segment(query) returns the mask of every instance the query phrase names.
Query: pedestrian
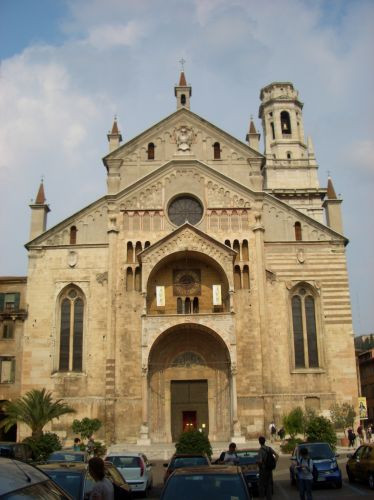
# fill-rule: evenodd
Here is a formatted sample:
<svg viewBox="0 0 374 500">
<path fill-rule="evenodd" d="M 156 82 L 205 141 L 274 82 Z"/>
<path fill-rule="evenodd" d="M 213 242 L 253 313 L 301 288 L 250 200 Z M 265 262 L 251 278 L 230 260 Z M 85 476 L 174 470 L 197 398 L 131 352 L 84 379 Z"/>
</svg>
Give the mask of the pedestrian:
<svg viewBox="0 0 374 500">
<path fill-rule="evenodd" d="M 95 443 L 92 435 L 88 440 L 86 448 L 89 455 L 89 456 L 93 456 L 94 455 Z"/>
<path fill-rule="evenodd" d="M 313 469 L 313 461 L 309 458 L 308 449 L 304 447 L 301 447 L 298 458 L 296 467 L 298 478 L 298 485 L 300 497 L 300 500 L 312 500 Z"/>
<path fill-rule="evenodd" d="M 79 451 L 81 450 L 80 445 L 81 447 L 81 441 L 77 436 L 74 440 L 73 450 L 75 451 Z"/>
<path fill-rule="evenodd" d="M 265 498 L 268 500 L 272 498 L 273 481 L 272 470 L 274 469 L 279 456 L 272 448 L 265 445 L 266 440 L 264 436 L 260 436 L 259 439 L 260 448 L 258 452 L 257 463 L 259 467 L 259 494 L 260 498 Z"/>
<path fill-rule="evenodd" d="M 276 432 L 277 434 L 276 426 L 274 422 L 275 421 L 272 421 L 269 426 L 269 430 L 270 438 L 271 442 L 274 442 L 276 438 Z"/>
<path fill-rule="evenodd" d="M 357 428 L 357 433 L 360 443 L 361 446 L 364 442 L 364 439 L 363 428 L 361 424 L 361 422 Z"/>
<path fill-rule="evenodd" d="M 349 427 L 347 435 L 348 433 L 349 447 L 351 447 L 351 445 L 354 449 L 356 436 L 355 434 L 351 428 L 350 429 Z"/>
<path fill-rule="evenodd" d="M 111 481 L 105 477 L 105 470 L 104 461 L 99 457 L 92 457 L 88 463 L 88 467 L 90 474 L 95 482 L 95 484 L 92 489 L 88 499 L 92 500 L 114 500 L 114 489 L 113 485 Z"/>
<path fill-rule="evenodd" d="M 239 459 L 236 452 L 236 443 L 233 442 L 229 444 L 229 448 L 227 452 L 223 451 L 220 456 L 219 459 L 219 463 L 222 463 L 228 465 L 236 465 L 239 463 Z"/>
<path fill-rule="evenodd" d="M 282 442 L 285 437 L 286 433 L 283 427 L 281 427 L 278 432 L 279 433 L 277 433 L 280 439 L 281 441 L 282 439 Z"/>
</svg>

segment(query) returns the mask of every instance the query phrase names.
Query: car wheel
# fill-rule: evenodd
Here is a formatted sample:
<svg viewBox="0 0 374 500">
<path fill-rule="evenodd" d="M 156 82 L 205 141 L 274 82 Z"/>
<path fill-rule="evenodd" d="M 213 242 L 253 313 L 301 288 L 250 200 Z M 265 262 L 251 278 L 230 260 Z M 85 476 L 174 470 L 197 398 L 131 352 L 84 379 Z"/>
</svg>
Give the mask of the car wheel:
<svg viewBox="0 0 374 500">
<path fill-rule="evenodd" d="M 374 473 L 370 473 L 368 479 L 370 489 L 374 489 Z"/>
<path fill-rule="evenodd" d="M 351 483 L 355 482 L 355 480 L 354 476 L 351 471 L 347 468 L 347 474 L 349 482 Z"/>
</svg>

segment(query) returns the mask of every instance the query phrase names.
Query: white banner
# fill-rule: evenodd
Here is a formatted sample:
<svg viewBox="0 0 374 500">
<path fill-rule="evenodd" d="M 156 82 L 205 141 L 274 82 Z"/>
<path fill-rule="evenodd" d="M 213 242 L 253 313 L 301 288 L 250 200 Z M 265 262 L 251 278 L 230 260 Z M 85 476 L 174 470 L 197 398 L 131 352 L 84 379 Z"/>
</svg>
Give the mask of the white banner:
<svg viewBox="0 0 374 500">
<path fill-rule="evenodd" d="M 156 286 L 156 301 L 157 307 L 164 307 L 165 305 L 165 287 L 163 286 Z"/>
<path fill-rule="evenodd" d="M 215 306 L 222 305 L 222 304 L 221 285 L 213 285 L 213 305 Z"/>
</svg>

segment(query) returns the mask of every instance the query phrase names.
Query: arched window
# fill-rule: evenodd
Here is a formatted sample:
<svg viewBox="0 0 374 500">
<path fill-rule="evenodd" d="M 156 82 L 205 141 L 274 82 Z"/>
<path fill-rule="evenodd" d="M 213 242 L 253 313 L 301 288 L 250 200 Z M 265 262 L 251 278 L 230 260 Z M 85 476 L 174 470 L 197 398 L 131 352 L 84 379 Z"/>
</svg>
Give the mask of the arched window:
<svg viewBox="0 0 374 500">
<path fill-rule="evenodd" d="M 199 301 L 198 297 L 194 297 L 193 302 L 193 313 L 197 314 L 198 312 L 199 314 Z"/>
<path fill-rule="evenodd" d="M 131 241 L 130 240 L 127 244 L 127 263 L 133 263 L 133 245 Z"/>
<path fill-rule="evenodd" d="M 185 314 L 190 314 L 191 312 L 191 301 L 189 297 L 188 296 L 185 300 Z"/>
<path fill-rule="evenodd" d="M 83 333 L 84 305 L 83 294 L 77 287 L 69 287 L 62 295 L 60 301 L 60 339 L 59 362 L 59 371 L 82 371 L 83 345 Z"/>
<path fill-rule="evenodd" d="M 178 297 L 177 300 L 177 314 L 183 314 L 183 303 L 182 298 Z"/>
<path fill-rule="evenodd" d="M 302 239 L 302 232 L 301 223 L 299 222 L 295 222 L 294 226 L 295 232 L 295 240 L 297 241 L 301 241 Z"/>
<path fill-rule="evenodd" d="M 272 134 L 272 139 L 275 140 L 275 132 L 274 123 L 272 122 L 270 123 Z"/>
<path fill-rule="evenodd" d="M 131 267 L 128 267 L 126 271 L 126 290 L 129 291 L 133 291 L 133 271 Z"/>
<path fill-rule="evenodd" d="M 231 244 L 230 240 L 225 240 L 225 245 L 231 248 Z"/>
<path fill-rule="evenodd" d="M 243 270 L 242 276 L 243 280 L 243 289 L 248 289 L 250 288 L 249 283 L 249 269 L 248 265 L 244 265 Z"/>
<path fill-rule="evenodd" d="M 249 259 L 248 245 L 248 241 L 247 240 L 243 240 L 242 245 L 242 257 L 243 261 L 248 261 Z"/>
<path fill-rule="evenodd" d="M 185 94 L 182 94 L 181 97 L 181 105 L 184 106 L 186 105 L 186 98 Z"/>
<path fill-rule="evenodd" d="M 138 265 L 135 269 L 135 291 L 141 291 L 141 269 Z"/>
<path fill-rule="evenodd" d="M 290 116 L 288 112 L 286 111 L 282 111 L 280 115 L 281 123 L 281 128 L 282 134 L 291 134 L 291 127 Z"/>
<path fill-rule="evenodd" d="M 291 159 L 292 157 L 292 155 L 290 151 L 288 151 L 287 154 L 287 159 Z"/>
<path fill-rule="evenodd" d="M 144 247 L 145 249 L 149 247 L 151 244 L 149 241 L 146 241 Z"/>
<path fill-rule="evenodd" d="M 240 268 L 237 264 L 234 268 L 234 289 L 237 290 L 241 289 L 242 288 L 241 283 L 241 273 Z"/>
<path fill-rule="evenodd" d="M 291 301 L 292 310 L 293 328 L 294 355 L 296 368 L 319 368 L 318 343 L 317 332 L 315 297 L 307 289 L 301 286 L 293 294 Z"/>
<path fill-rule="evenodd" d="M 135 251 L 135 258 L 137 258 L 137 257 L 142 250 L 142 246 L 141 242 L 137 241 L 139 242 L 136 242 Z"/>
<path fill-rule="evenodd" d="M 155 146 L 152 142 L 148 144 L 147 154 L 148 156 L 148 160 L 154 160 L 155 158 Z"/>
<path fill-rule="evenodd" d="M 240 260 L 240 245 L 238 240 L 234 240 L 233 245 L 233 250 L 237 252 L 237 255 L 235 257 L 235 263 L 239 262 Z"/>
<path fill-rule="evenodd" d="M 221 153 L 220 144 L 219 142 L 215 142 L 213 145 L 214 155 L 214 159 L 220 159 L 221 157 Z"/>
<path fill-rule="evenodd" d="M 70 229 L 70 244 L 72 245 L 76 244 L 77 234 L 77 230 L 76 226 L 72 226 Z"/>
</svg>

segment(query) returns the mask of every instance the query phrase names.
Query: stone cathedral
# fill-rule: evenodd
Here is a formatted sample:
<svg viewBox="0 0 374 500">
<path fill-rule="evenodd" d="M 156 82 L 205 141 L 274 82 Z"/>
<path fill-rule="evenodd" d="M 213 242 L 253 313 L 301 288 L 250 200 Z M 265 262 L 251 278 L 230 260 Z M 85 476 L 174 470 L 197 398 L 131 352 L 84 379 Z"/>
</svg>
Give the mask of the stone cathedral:
<svg viewBox="0 0 374 500">
<path fill-rule="evenodd" d="M 341 211 L 342 200 L 336 196 L 330 177 L 326 187 L 320 187 L 316 158 L 311 140 L 304 137 L 303 104 L 292 82 L 274 82 L 261 89 L 259 113 L 263 131 L 264 153 L 260 153 L 260 135 L 251 119 L 245 142 L 238 140 L 190 110 L 191 90 L 183 71 L 175 88 L 176 111 L 124 144 L 116 120 L 108 136 L 109 153 L 102 159 L 107 172 L 107 191 L 104 196 L 50 229 L 46 229 L 47 205 L 42 184 L 31 208 L 31 235 L 27 247 L 29 258 L 26 301 L 28 309 L 21 355 L 21 391 L 45 387 L 77 409 L 77 414 L 54 422 L 52 430 L 68 429 L 73 418 L 98 417 L 104 422 L 101 437 L 108 443 L 171 443 L 184 429 L 203 429 L 213 441 L 243 441 L 262 434 L 272 420 L 280 424 L 282 415 L 298 405 L 326 415 L 334 401 L 356 404 L 357 388 L 350 299 Z"/>
</svg>

